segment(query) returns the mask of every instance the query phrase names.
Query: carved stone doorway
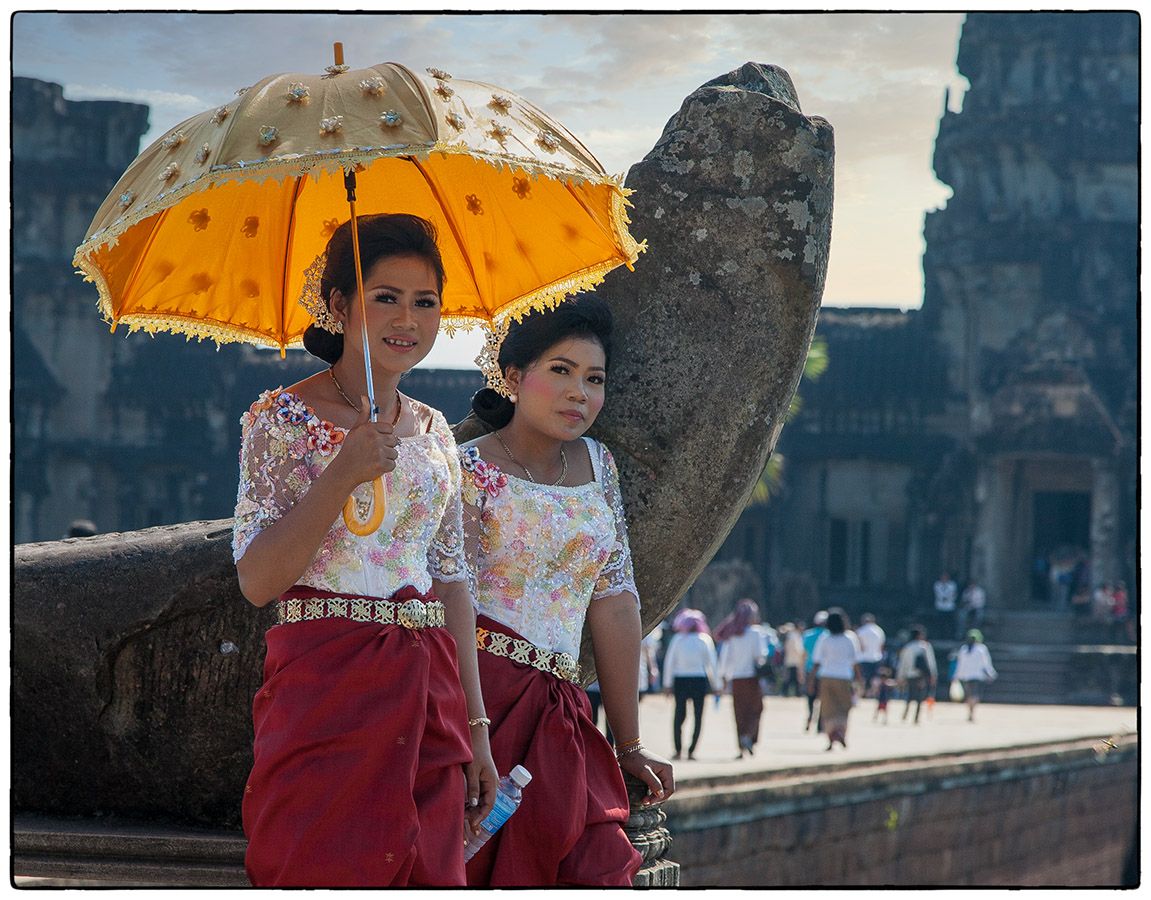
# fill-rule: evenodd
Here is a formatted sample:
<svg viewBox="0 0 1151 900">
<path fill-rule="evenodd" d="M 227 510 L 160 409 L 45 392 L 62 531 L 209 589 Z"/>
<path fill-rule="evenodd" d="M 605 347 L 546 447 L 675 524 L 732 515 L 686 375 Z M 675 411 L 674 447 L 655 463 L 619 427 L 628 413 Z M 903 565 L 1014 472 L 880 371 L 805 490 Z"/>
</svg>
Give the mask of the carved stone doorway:
<svg viewBox="0 0 1151 900">
<path fill-rule="evenodd" d="M 1031 600 L 1038 605 L 1053 609 L 1068 609 L 1076 591 L 1084 587 L 1083 580 L 1089 577 L 1091 553 L 1091 493 L 1083 491 L 1037 491 L 1032 494 L 1032 561 Z"/>
</svg>

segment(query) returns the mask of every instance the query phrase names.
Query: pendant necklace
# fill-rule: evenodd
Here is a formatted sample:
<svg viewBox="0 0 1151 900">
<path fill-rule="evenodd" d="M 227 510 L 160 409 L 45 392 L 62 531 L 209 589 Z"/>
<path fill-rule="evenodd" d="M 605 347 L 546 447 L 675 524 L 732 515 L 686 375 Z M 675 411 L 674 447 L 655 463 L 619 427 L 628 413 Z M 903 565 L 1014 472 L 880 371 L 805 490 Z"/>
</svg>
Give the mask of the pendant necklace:
<svg viewBox="0 0 1151 900">
<path fill-rule="evenodd" d="M 360 408 L 358 404 L 354 403 L 343 390 L 334 372 L 334 367 L 330 367 L 328 371 L 331 378 L 338 392 L 348 405 L 358 412 L 360 412 Z M 395 416 L 390 426 L 394 429 L 400 418 L 402 410 L 402 405 L 398 388 L 396 391 L 396 399 L 397 407 Z"/>
<path fill-rule="evenodd" d="M 506 456 L 514 463 L 520 467 L 527 475 L 529 480 L 534 483 L 539 484 L 537 480 L 526 466 L 516 458 L 504 441 L 499 430 L 495 430 L 494 435 L 504 451 Z M 558 486 L 562 483 L 566 476 L 568 471 L 568 463 L 565 451 L 562 444 L 560 448 L 561 468 L 561 472 L 559 478 L 549 486 Z"/>
</svg>

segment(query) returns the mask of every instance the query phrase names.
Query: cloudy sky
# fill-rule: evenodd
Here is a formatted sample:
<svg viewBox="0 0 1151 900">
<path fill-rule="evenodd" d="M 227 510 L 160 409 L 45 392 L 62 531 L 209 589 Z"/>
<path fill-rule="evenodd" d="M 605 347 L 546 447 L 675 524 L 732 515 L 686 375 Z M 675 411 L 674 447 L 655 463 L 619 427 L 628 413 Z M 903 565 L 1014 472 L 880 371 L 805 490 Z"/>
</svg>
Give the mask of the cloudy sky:
<svg viewBox="0 0 1151 900">
<path fill-rule="evenodd" d="M 948 86 L 953 109 L 959 106 L 966 83 L 954 66 L 963 13 L 615 14 L 482 13 L 377 15 L 289 13 L 54 13 L 18 12 L 12 19 L 12 73 L 62 84 L 67 99 L 119 99 L 151 106 L 149 143 L 181 120 L 233 98 L 235 90 L 274 72 L 318 72 L 331 63 L 332 42 L 343 41 L 346 61 L 355 68 L 391 60 L 419 70 L 434 65 L 460 77 L 499 84 L 530 99 L 564 123 L 592 149 L 608 171 L 623 173 L 649 151 L 682 100 L 699 85 L 748 61 L 778 64 L 792 75 L 804 112 L 828 118 L 836 130 L 836 191 L 832 247 L 824 304 L 917 307 L 922 298 L 923 213 L 946 203 L 951 191 L 933 177 L 932 147 Z M 478 340 L 466 337 L 451 342 L 442 339 L 425 364 L 470 366 Z"/>
</svg>

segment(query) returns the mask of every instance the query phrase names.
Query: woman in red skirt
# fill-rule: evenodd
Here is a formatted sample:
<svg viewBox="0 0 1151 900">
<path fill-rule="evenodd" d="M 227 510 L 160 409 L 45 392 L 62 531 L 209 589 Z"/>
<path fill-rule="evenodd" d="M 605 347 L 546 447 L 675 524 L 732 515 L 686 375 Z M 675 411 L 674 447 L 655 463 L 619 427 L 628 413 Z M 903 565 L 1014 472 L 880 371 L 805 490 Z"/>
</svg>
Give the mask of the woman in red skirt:
<svg viewBox="0 0 1151 900">
<path fill-rule="evenodd" d="M 276 602 L 279 623 L 268 631 L 264 684 L 253 701 L 254 765 L 243 798 L 247 872 L 254 886 L 462 886 L 465 812 L 474 828 L 493 803 L 497 776 L 491 757 L 474 644 L 475 620 L 463 547 L 457 447 L 442 414 L 397 392 L 399 377 L 427 354 L 438 332 L 443 268 L 430 224 L 409 215 L 384 215 L 359 218 L 367 333 L 381 410 L 378 423 L 370 423 L 349 222 L 338 228 L 329 244 L 323 276 L 304 301 L 318 322 L 304 338 L 307 347 L 332 367 L 289 388 L 265 392 L 242 419 L 241 477 L 235 517 L 234 551 L 242 593 L 257 607 Z M 360 503 L 370 499 L 370 481 L 382 475 L 386 481 L 386 516 L 376 532 L 360 537 L 347 530 L 340 512 L 350 494 Z"/>
<path fill-rule="evenodd" d="M 479 669 L 492 730 L 491 748 L 500 773 L 522 764 L 533 775 L 519 809 L 467 865 L 468 884 L 475 886 L 630 886 L 642 860 L 622 830 L 630 811 L 621 769 L 643 780 L 649 787 L 648 802 L 668 798 L 674 789 L 672 765 L 643 748 L 638 731 L 638 677 L 641 624 L 616 466 L 606 446 L 583 436 L 602 407 L 610 346 L 611 310 L 593 295 L 584 295 L 545 313 L 532 313 L 511 328 L 500 349 L 498 377 L 512 395 L 509 402 L 487 388 L 473 399 L 473 411 L 494 430 L 461 449 L 466 547 L 477 581 Z M 590 704 L 580 682 L 577 660 L 585 617 L 590 628 L 603 703 L 616 744 L 615 753 L 590 718 Z"/>
</svg>

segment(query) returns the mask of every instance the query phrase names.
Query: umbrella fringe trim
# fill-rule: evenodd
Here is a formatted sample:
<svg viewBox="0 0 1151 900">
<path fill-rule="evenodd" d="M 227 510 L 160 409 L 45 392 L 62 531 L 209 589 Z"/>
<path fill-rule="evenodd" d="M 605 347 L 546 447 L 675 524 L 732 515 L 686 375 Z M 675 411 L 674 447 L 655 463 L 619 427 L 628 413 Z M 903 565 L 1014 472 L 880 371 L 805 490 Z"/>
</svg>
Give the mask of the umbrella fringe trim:
<svg viewBox="0 0 1151 900">
<path fill-rule="evenodd" d="M 104 246 L 114 247 L 121 235 L 135 225 L 193 195 L 224 182 L 299 177 L 319 171 L 331 173 L 380 159 L 411 155 L 424 160 L 433 153 L 448 155 L 466 155 L 499 169 L 521 170 L 532 176 L 542 175 L 578 185 L 586 182 L 613 187 L 613 220 L 618 218 L 614 209 L 631 191 L 623 186 L 622 177 L 605 173 L 601 175 L 587 175 L 576 173 L 557 165 L 521 157 L 490 154 L 470 148 L 465 144 L 440 141 L 433 145 L 404 145 L 348 152 L 317 159 L 315 155 L 288 156 L 232 165 L 220 170 L 206 172 L 151 199 L 134 211 L 123 215 L 115 221 L 87 237 L 74 253 L 73 264 L 82 267 L 82 258 Z M 118 183 L 112 193 L 119 189 Z"/>
<path fill-rule="evenodd" d="M 107 323 L 127 327 L 129 334 L 140 330 L 152 334 L 162 331 L 184 335 L 187 339 L 212 340 L 218 345 L 236 342 L 250 343 L 273 348 L 288 349 L 302 347 L 302 336 L 282 342 L 262 332 L 240 326 L 169 313 L 128 313 L 116 317 L 112 311 L 110 293 L 102 278 L 86 276 L 84 280 L 96 283 L 99 294 L 98 305 L 102 319 Z M 449 337 L 460 331 L 468 332 L 477 327 L 491 328 L 497 324 L 520 320 L 530 312 L 553 309 L 567 297 L 596 287 L 604 281 L 606 274 L 619 266 L 618 261 L 595 266 L 504 304 L 490 322 L 481 316 L 449 315 L 442 317 L 440 328 Z"/>
</svg>

